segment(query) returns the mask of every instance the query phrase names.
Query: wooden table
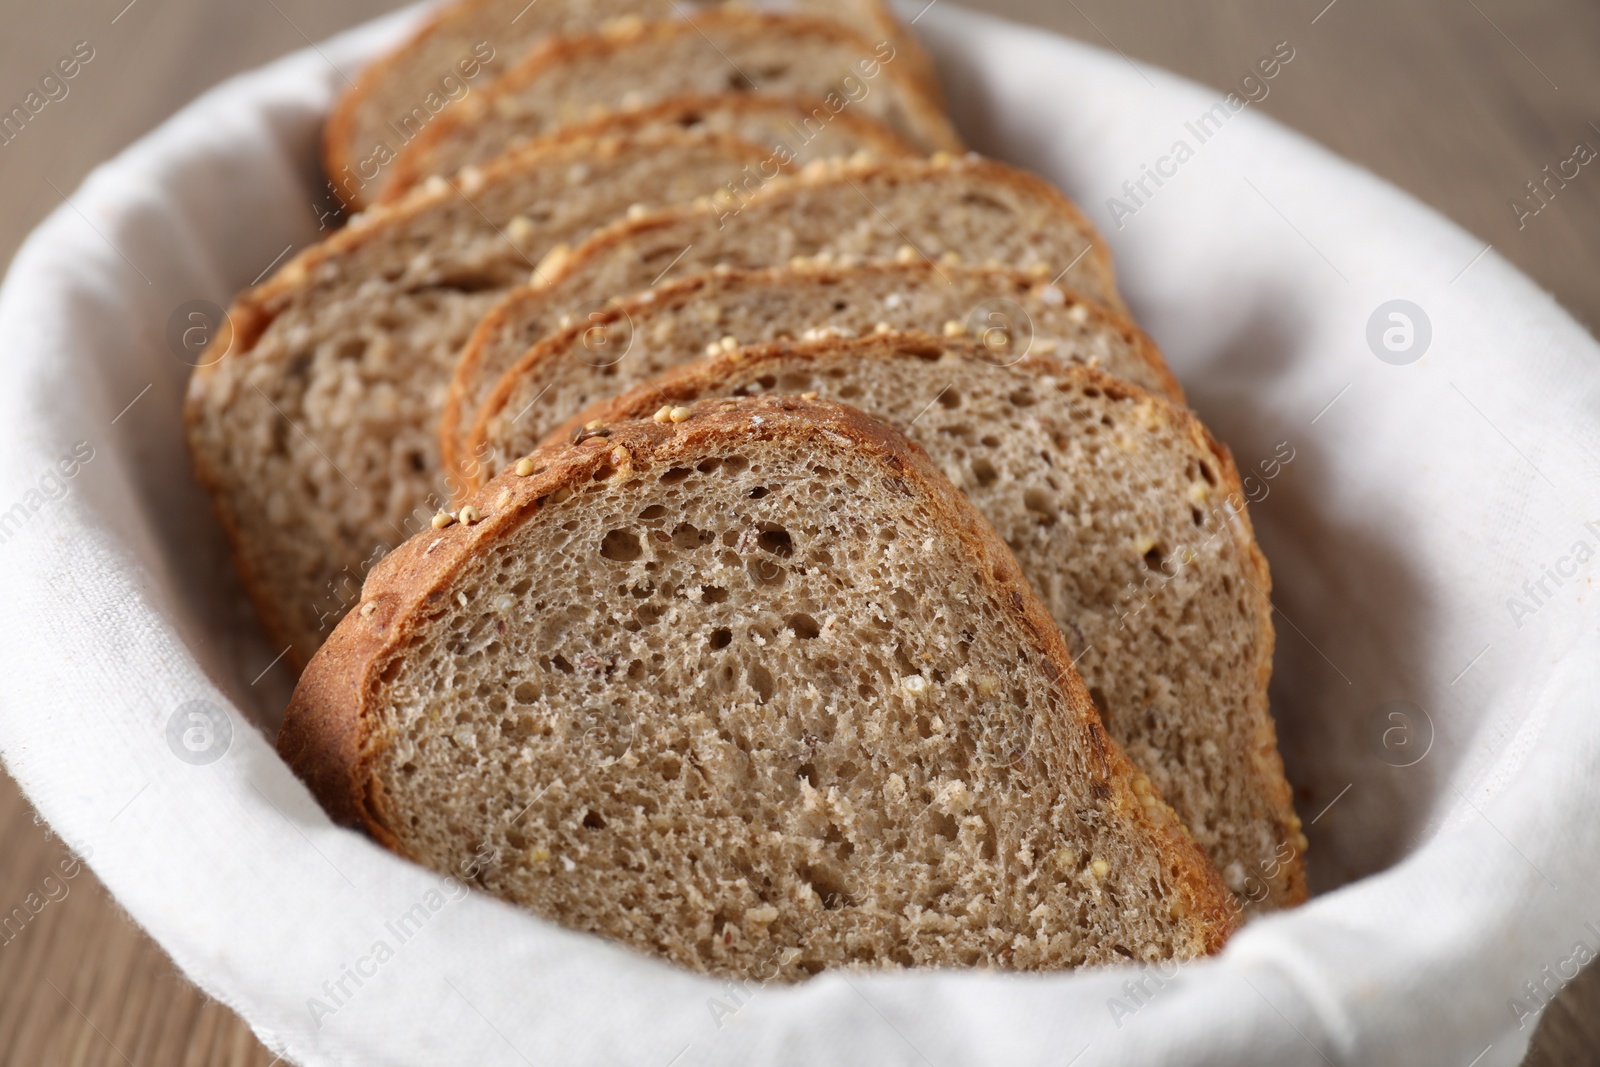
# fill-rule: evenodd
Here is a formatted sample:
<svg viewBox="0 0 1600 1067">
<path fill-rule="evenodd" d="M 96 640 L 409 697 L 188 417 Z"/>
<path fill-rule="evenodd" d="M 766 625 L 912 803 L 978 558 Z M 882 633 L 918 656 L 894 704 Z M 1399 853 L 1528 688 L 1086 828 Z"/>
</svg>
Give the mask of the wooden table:
<svg viewBox="0 0 1600 1067">
<path fill-rule="evenodd" d="M 1291 77 L 1275 80 L 1264 110 L 1412 192 L 1484 239 L 1548 289 L 1593 332 L 1600 319 L 1600 176 L 1583 172 L 1534 217 L 1519 218 L 1510 205 L 1545 168 L 1568 158 L 1579 141 L 1600 146 L 1600 5 L 1580 0 L 983 0 L 965 1 L 1160 64 L 1213 87 L 1232 83 L 1277 41 L 1289 40 L 1298 51 Z M 0 149 L 0 255 L 8 260 L 21 238 L 96 164 L 142 134 L 209 84 L 396 5 L 385 0 L 345 0 L 337 5 L 305 0 L 55 0 L 49 5 L 0 0 L 0 103 L 18 102 L 52 61 L 86 39 L 96 53 L 64 100 L 52 103 L 22 137 Z M 267 1067 L 275 1061 L 231 1012 L 198 993 L 85 873 L 0 953 L 0 1063 L 35 1065 L 249 1065 Z M 1600 971 L 1592 967 L 1564 992 L 1540 1024 L 1528 1065 L 1573 1065 L 1600 1061 Z M 64 853 L 37 824 L 10 779 L 0 779 L 0 903 L 20 901 Z"/>
</svg>

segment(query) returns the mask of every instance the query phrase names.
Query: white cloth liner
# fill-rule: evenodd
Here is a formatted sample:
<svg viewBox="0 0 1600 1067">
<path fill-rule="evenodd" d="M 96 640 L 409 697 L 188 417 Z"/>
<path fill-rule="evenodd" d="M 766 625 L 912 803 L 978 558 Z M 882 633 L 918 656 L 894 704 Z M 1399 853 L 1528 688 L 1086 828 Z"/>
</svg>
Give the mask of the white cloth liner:
<svg viewBox="0 0 1600 1067">
<path fill-rule="evenodd" d="M 739 994 L 464 891 L 330 824 L 272 751 L 269 734 L 288 687 L 272 656 L 243 608 L 181 439 L 181 397 L 188 369 L 165 340 L 172 309 L 197 298 L 223 304 L 287 248 L 315 240 L 322 187 L 314 154 L 319 121 L 347 74 L 402 31 L 415 12 L 394 16 L 221 85 L 96 172 L 24 245 L 0 295 L 7 386 L 0 398 L 0 553 L 11 601 L 0 617 L 0 667 L 7 681 L 0 750 L 31 801 L 194 981 L 241 1013 L 269 1045 L 300 1065 L 481 1063 L 1174 1064 L 1516 1064 L 1534 1027 L 1513 1002 L 1600 946 L 1599 857 L 1589 832 L 1600 797 L 1600 647 L 1588 585 L 1600 570 L 1600 354 L 1591 338 L 1524 276 L 1431 210 L 1248 108 L 1230 117 L 1117 227 L 1106 201 L 1153 166 L 1223 94 L 1100 50 L 963 11 L 946 1 L 917 22 L 947 81 L 960 125 L 976 147 L 1044 173 L 1074 196 L 1113 242 L 1128 302 L 1167 353 L 1195 405 L 1249 471 L 1287 444 L 1294 452 L 1251 511 L 1274 570 L 1279 637 L 1274 702 L 1291 777 L 1310 831 L 1314 902 L 1247 927 L 1221 955 L 1130 994 L 1131 970 L 1025 977 L 970 973 L 827 977 Z M 166 731 L 175 708 L 197 698 L 235 709 L 231 747 L 208 766 L 175 759 Z M 1396 297 L 1421 305 L 1432 325 L 1431 348 L 1409 366 L 1380 362 L 1366 341 L 1369 316 Z M 1374 717 L 1387 700 L 1414 701 L 1410 735 L 1428 754 L 1409 768 L 1385 762 Z M 388 925 L 433 891 L 440 906 L 402 945 Z M 80 441 L 94 452 L 66 478 L 56 466 Z M 397 951 L 379 964 L 368 956 L 379 939 Z M 738 1009 L 716 1025 L 709 998 Z M 311 997 L 337 1010 L 315 1019 Z"/>
</svg>

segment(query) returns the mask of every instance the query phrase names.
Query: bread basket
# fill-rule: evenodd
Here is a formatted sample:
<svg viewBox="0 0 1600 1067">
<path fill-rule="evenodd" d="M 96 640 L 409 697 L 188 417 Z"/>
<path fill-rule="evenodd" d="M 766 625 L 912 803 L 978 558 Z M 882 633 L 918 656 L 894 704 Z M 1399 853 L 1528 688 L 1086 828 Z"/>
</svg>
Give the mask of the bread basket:
<svg viewBox="0 0 1600 1067">
<path fill-rule="evenodd" d="M 0 753 L 32 802 L 187 974 L 294 1064 L 580 1063 L 705 1064 L 1321 1063 L 1517 1064 L 1543 1004 L 1600 948 L 1600 854 L 1587 845 L 1600 787 L 1600 632 L 1590 590 L 1600 559 L 1600 349 L 1548 296 L 1476 239 L 1392 187 L 1256 113 L 1246 97 L 1208 89 L 1089 47 L 945 4 L 906 8 L 937 60 L 961 130 L 976 149 L 1043 173 L 1075 198 L 1111 241 L 1129 306 L 1166 351 L 1194 406 L 1235 453 L 1274 578 L 1278 648 L 1273 696 L 1284 754 L 1310 838 L 1311 903 L 1248 925 L 1217 958 L 1173 968 L 1020 977 L 978 972 L 825 975 L 796 987 L 712 982 L 547 924 L 403 861 L 329 822 L 270 746 L 291 681 L 254 626 L 183 448 L 180 401 L 193 356 L 184 332 L 334 221 L 315 155 L 321 119 L 349 71 L 407 30 L 415 11 L 383 20 L 220 85 L 93 174 L 25 243 L 0 293 L 10 383 L 0 396 L 0 542 L 11 594 L 0 649 L 7 690 Z"/>
</svg>

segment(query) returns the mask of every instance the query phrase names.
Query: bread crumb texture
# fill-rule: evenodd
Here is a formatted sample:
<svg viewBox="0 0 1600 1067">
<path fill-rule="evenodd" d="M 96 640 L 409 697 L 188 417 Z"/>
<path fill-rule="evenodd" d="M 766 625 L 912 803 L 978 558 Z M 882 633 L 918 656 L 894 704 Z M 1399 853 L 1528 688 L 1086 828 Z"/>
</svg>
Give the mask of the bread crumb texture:
<svg viewBox="0 0 1600 1067">
<path fill-rule="evenodd" d="M 1222 885 L 1161 803 L 1141 799 L 1131 766 L 1105 735 L 1060 641 L 1002 543 L 914 446 L 838 404 L 765 399 L 707 401 L 541 451 L 526 476 L 508 471 L 479 500 L 510 490 L 516 502 L 473 527 L 450 526 L 456 555 L 433 571 L 415 542 L 375 571 L 368 597 L 411 596 L 409 609 L 351 615 L 301 684 L 286 735 L 327 714 L 359 718 L 369 782 L 354 786 L 384 838 L 434 869 L 453 870 L 487 844 L 499 855 L 479 879 L 487 891 L 553 919 L 705 972 L 796 981 L 830 967 L 965 966 L 1038 969 L 1191 956 L 1219 945 L 1228 927 Z M 335 677 L 365 679 L 361 709 L 330 710 Z"/>
<path fill-rule="evenodd" d="M 211 490 L 253 596 L 278 641 L 292 644 L 291 661 L 303 665 L 355 599 L 371 559 L 427 525 L 437 506 L 453 495 L 453 478 L 441 469 L 436 429 L 457 355 L 481 318 L 547 249 L 576 239 L 614 218 L 642 195 L 677 201 L 735 175 L 765 151 L 729 135 L 658 132 L 619 142 L 604 163 L 596 160 L 591 142 L 564 143 L 492 166 L 471 198 L 447 184 L 368 213 L 368 222 L 348 228 L 303 253 L 267 282 L 241 296 L 229 315 L 253 327 L 225 358 L 195 373 L 189 388 L 190 445 L 202 480 Z M 582 190 L 568 188 L 567 173 L 576 164 L 588 168 Z"/>
<path fill-rule="evenodd" d="M 973 338 L 889 334 L 861 339 L 755 346 L 682 366 L 578 417 L 615 420 L 646 409 L 664 395 L 678 405 L 703 397 L 815 394 L 848 404 L 907 433 L 994 526 L 1059 626 L 1107 729 L 1173 807 L 1247 907 L 1276 907 L 1304 900 L 1303 841 L 1277 747 L 1267 690 L 1274 641 L 1267 564 L 1255 544 L 1232 460 L 1187 411 L 1107 374 L 1048 356 L 1015 354 Z"/>
</svg>

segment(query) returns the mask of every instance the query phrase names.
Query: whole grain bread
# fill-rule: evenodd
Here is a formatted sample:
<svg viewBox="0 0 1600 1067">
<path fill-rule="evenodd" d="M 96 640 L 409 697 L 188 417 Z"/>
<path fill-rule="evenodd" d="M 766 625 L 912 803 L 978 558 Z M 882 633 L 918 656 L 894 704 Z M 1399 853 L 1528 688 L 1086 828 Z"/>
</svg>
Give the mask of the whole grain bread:
<svg viewBox="0 0 1600 1067">
<path fill-rule="evenodd" d="M 695 0 L 538 0 L 457 0 L 438 9 L 404 44 L 366 67 L 337 102 L 324 128 L 324 162 L 331 187 L 354 209 L 372 203 L 397 155 L 439 116 L 483 89 L 553 34 L 588 34 L 615 20 L 666 19 L 710 6 Z M 896 62 L 913 74 L 936 103 L 938 90 L 930 61 L 881 0 L 797 0 L 774 7 L 835 19 L 876 42 L 890 39 L 899 54 Z"/>
<path fill-rule="evenodd" d="M 505 371 L 548 333 L 584 319 L 613 299 L 625 299 L 664 282 L 714 268 L 756 269 L 785 265 L 796 257 L 830 256 L 838 260 L 952 261 L 1017 268 L 1120 308 L 1108 251 L 1096 231 L 1067 198 L 1038 177 L 991 160 L 968 156 L 854 165 L 829 160 L 808 164 L 802 176 L 735 191 L 723 190 L 703 203 L 682 205 L 608 227 L 577 248 L 553 253 L 540 284 L 511 292 L 487 314 L 465 347 L 453 378 L 439 432 L 451 470 L 471 463 L 466 440 L 474 416 Z"/>
<path fill-rule="evenodd" d="M 1108 731 L 1158 786 L 1247 908 L 1288 906 L 1305 899 L 1304 839 L 1279 754 L 1267 693 L 1274 641 L 1269 570 L 1253 536 L 1237 471 L 1229 454 L 1186 409 L 1104 373 L 1051 356 L 993 348 L 973 339 L 889 334 L 857 340 L 775 344 L 728 351 L 678 368 L 573 417 L 551 440 L 592 437 L 613 424 L 721 395 L 810 394 L 844 401 L 910 435 L 994 525 L 1061 628 Z"/>
<path fill-rule="evenodd" d="M 874 42 L 831 20 L 723 9 L 652 23 L 631 20 L 590 35 L 553 38 L 483 91 L 442 114 L 402 150 L 394 168 L 405 183 L 488 161 L 512 144 L 589 117 L 594 111 L 636 107 L 687 93 L 752 92 L 821 101 L 820 121 L 852 109 L 871 117 L 927 151 L 960 151 L 961 143 L 941 111 L 894 63 L 895 49 L 889 42 Z"/>
<path fill-rule="evenodd" d="M 814 160 L 863 156 L 882 159 L 919 155 L 918 150 L 904 138 L 862 112 L 844 109 L 834 113 L 824 101 L 761 93 L 727 92 L 712 94 L 688 94 L 630 110 L 608 112 L 588 120 L 565 125 L 537 140 L 582 139 L 635 135 L 660 129 L 710 130 L 731 133 L 769 149 L 774 162 L 808 163 Z M 414 157 L 406 154 L 389 169 L 380 202 L 394 201 L 430 174 L 413 171 L 405 164 Z"/>
<path fill-rule="evenodd" d="M 240 296 L 190 385 L 187 406 L 191 450 L 201 482 L 210 489 L 243 577 L 271 635 L 301 667 L 355 597 L 371 560 L 416 531 L 455 489 L 439 475 L 436 422 L 458 350 L 481 316 L 503 292 L 523 280 L 551 246 L 573 241 L 628 210 L 716 187 L 767 156 L 767 150 L 724 133 L 659 131 L 627 138 L 569 139 L 533 146 L 452 182 L 443 179 L 367 216 L 296 257 L 266 282 Z"/>
<path fill-rule="evenodd" d="M 1026 970 L 1192 957 L 1218 948 L 1233 924 L 1232 899 L 1155 790 L 1106 735 L 1056 628 L 995 533 L 914 445 L 848 407 L 784 398 L 692 404 L 671 421 L 617 424 L 609 436 L 551 448 L 491 484 L 470 509 L 409 541 L 372 571 L 361 599 L 299 681 L 278 747 L 332 815 L 435 870 L 452 871 L 477 856 L 481 887 L 548 918 L 705 972 L 793 981 L 833 967 L 980 966 Z"/>
<path fill-rule="evenodd" d="M 918 262 L 867 263 L 844 267 L 813 264 L 753 271 L 735 270 L 705 272 L 597 310 L 538 343 L 504 374 L 478 412 L 467 441 L 469 455 L 483 458 L 466 482 L 476 489 L 506 462 L 530 452 L 557 424 L 589 405 L 708 352 L 764 342 L 918 329 L 979 338 L 997 360 L 1012 361 L 1033 352 L 1096 367 L 1182 403 L 1183 394 L 1153 342 L 1125 317 L 1084 296 L 1061 289 L 1020 271 Z"/>
</svg>

